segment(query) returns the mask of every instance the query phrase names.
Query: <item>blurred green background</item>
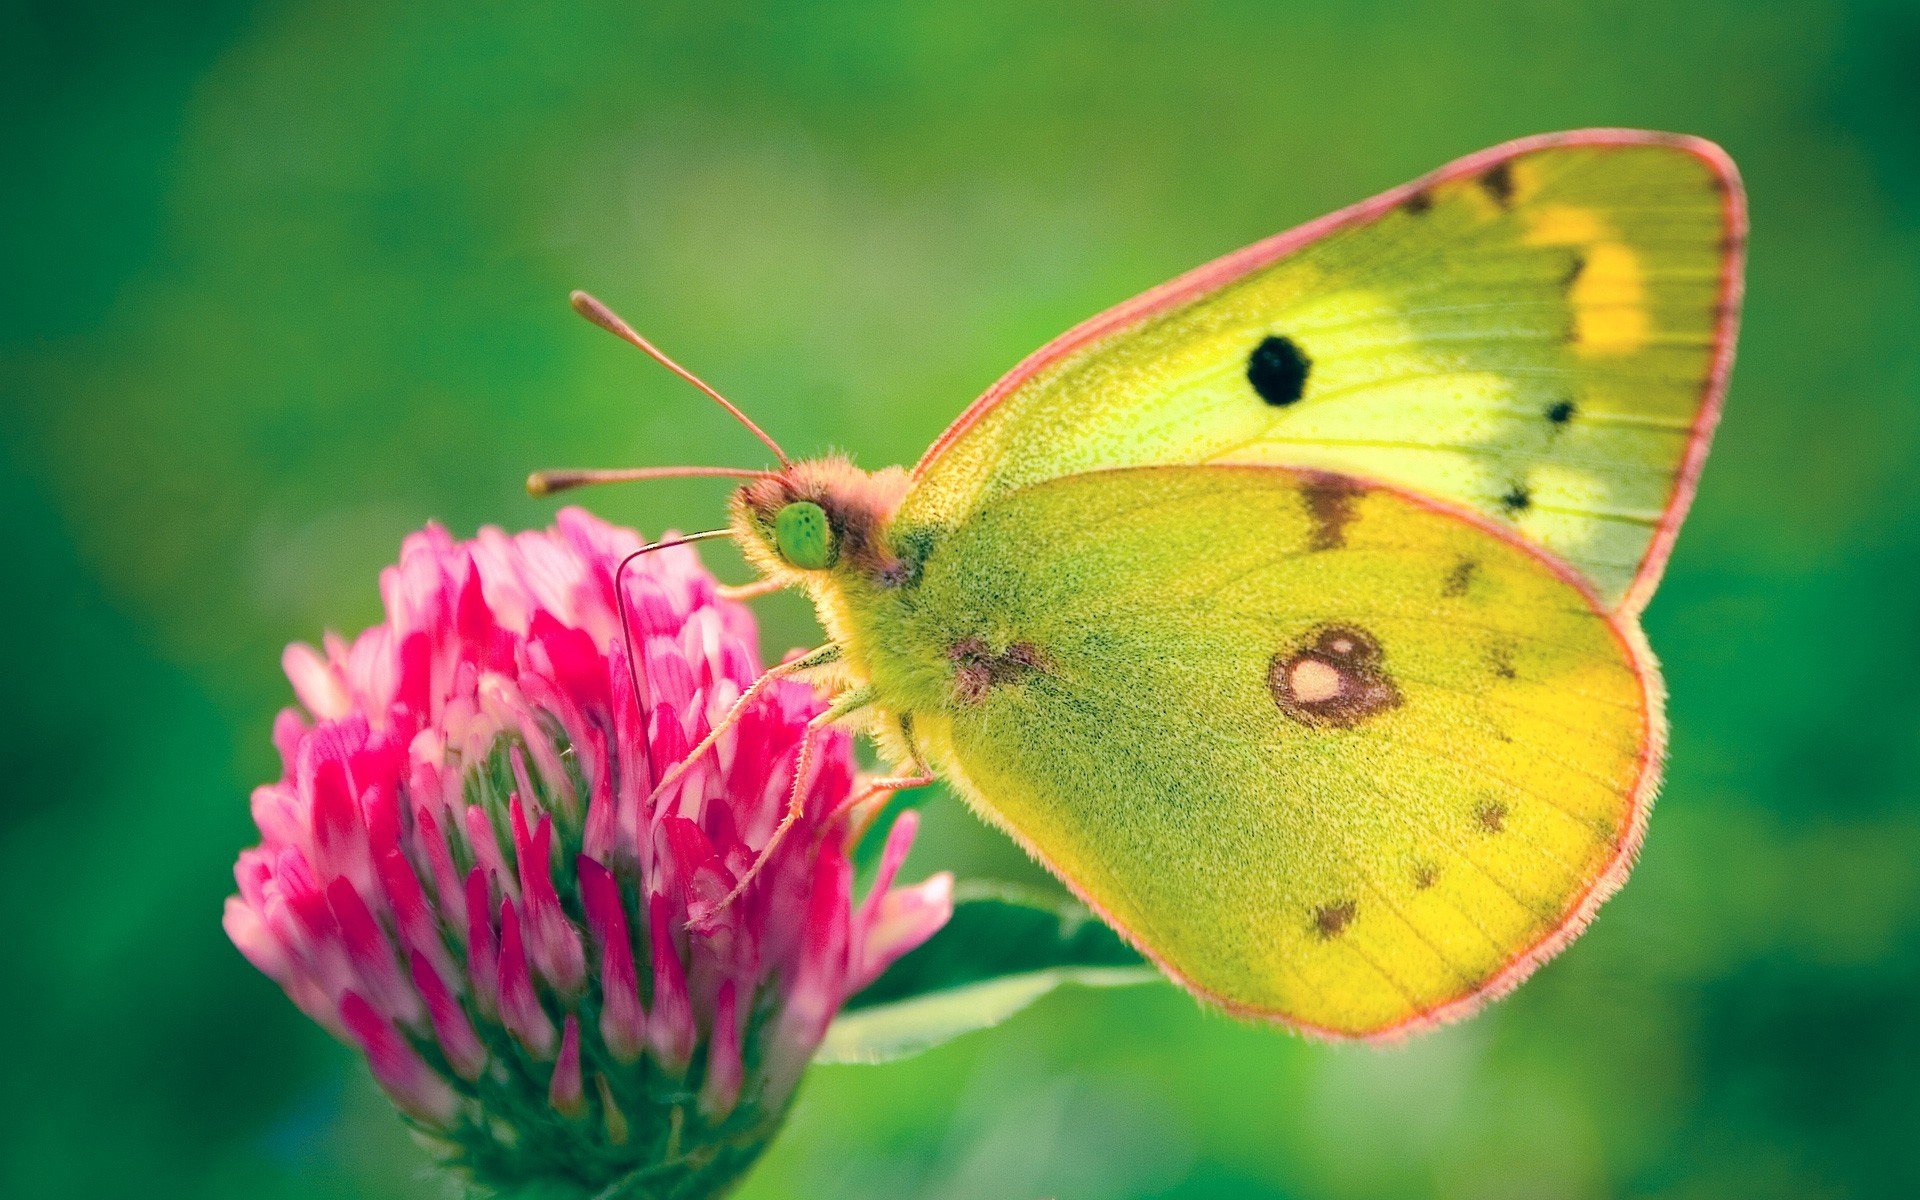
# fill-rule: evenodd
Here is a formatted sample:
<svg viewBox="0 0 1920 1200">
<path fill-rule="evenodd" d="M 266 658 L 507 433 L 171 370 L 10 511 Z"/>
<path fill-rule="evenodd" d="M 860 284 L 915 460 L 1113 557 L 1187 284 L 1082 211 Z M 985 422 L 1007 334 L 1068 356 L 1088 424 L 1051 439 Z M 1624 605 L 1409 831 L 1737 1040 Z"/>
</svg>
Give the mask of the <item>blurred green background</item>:
<svg viewBox="0 0 1920 1200">
<path fill-rule="evenodd" d="M 553 508 L 519 491 L 530 466 L 758 462 L 755 443 L 692 393 L 566 311 L 568 288 L 594 288 L 803 453 L 845 447 L 868 466 L 910 460 L 999 371 L 1058 329 L 1193 264 L 1504 138 L 1556 128 L 1625 123 L 1719 139 L 1745 169 L 1755 217 L 1748 316 L 1725 425 L 1649 628 L 1672 685 L 1673 765 L 1637 877 L 1580 944 L 1486 1016 L 1390 1053 L 1319 1046 L 1208 1014 L 1167 986 L 1058 995 L 1004 1027 L 892 1067 L 819 1069 L 748 1197 L 1852 1197 L 1920 1194 L 1920 690 L 1920 387 L 1920 16 L 1911 5 L 1228 4 L 666 5 L 99 4 L 10 5 L 0 20 L 1 506 L 9 606 L 0 897 L 7 932 L 0 1196 L 423 1197 L 439 1191 L 359 1066 L 241 961 L 217 924 L 252 785 L 278 769 L 268 741 L 282 644 L 376 617 L 375 572 L 421 522 L 543 524 Z M 949 801 L 935 800 L 918 863 L 1019 879 L 1031 868 Z M 702 480 L 590 496 L 599 512 L 650 529 L 714 525 L 726 485 Z M 810 639 L 810 614 L 785 598 L 765 609 L 771 651 Z"/>
</svg>

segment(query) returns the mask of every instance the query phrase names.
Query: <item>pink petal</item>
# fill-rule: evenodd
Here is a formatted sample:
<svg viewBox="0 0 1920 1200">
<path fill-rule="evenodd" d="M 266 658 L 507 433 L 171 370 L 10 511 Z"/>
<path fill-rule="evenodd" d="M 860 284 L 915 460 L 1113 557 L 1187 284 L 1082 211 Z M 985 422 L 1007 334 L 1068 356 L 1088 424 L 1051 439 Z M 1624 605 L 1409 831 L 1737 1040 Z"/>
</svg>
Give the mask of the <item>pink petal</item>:
<svg viewBox="0 0 1920 1200">
<path fill-rule="evenodd" d="M 708 1120 L 719 1121 L 732 1112 L 738 1100 L 744 1077 L 739 1016 L 734 982 L 726 981 L 720 988 L 716 1005 L 705 1074 L 698 1100 L 700 1111 Z"/>
<path fill-rule="evenodd" d="M 953 902 L 953 876 L 943 871 L 910 888 L 892 890 L 884 895 L 860 931 L 862 936 L 861 952 L 846 991 L 846 995 L 853 995 L 870 984 L 898 959 L 925 942 L 943 927 L 951 917 Z"/>
<path fill-rule="evenodd" d="M 444 910 L 454 909 L 462 903 L 464 890 L 461 878 L 456 869 L 446 840 L 430 805 L 422 805 L 414 812 L 415 828 L 413 843 L 417 849 L 424 853 L 435 888 L 437 904 Z M 459 921 L 448 921 L 455 929 L 464 932 L 464 927 Z"/>
<path fill-rule="evenodd" d="M 399 848 L 386 851 L 377 864 L 380 881 L 402 943 L 414 952 L 427 955 L 442 976 L 451 976 L 454 966 L 441 935 L 439 922 L 411 865 Z"/>
<path fill-rule="evenodd" d="M 327 887 L 327 897 L 353 968 L 366 990 L 365 995 L 386 1017 L 408 1025 L 418 1025 L 424 1014 L 419 998 L 401 974 L 394 948 L 349 880 L 337 877 Z"/>
<path fill-rule="evenodd" d="M 582 849 L 584 853 L 601 861 L 607 860 L 615 846 L 618 833 L 618 801 L 611 784 L 611 774 L 605 738 L 598 728 L 590 728 L 587 738 L 587 752 L 596 766 L 588 776 L 590 792 Z"/>
<path fill-rule="evenodd" d="M 325 877 L 340 876 L 353 881 L 357 887 L 371 882 L 371 855 L 359 807 L 352 795 L 344 763 L 335 757 L 315 762 L 311 777 L 314 864 Z"/>
<path fill-rule="evenodd" d="M 911 889 L 895 890 L 891 886 L 909 850 L 918 826 L 919 814 L 911 810 L 901 814 L 890 830 L 872 885 L 853 921 L 853 968 L 846 994 L 854 994 L 872 982 L 894 961 L 932 936 L 950 918 L 952 905 L 952 876 L 940 874 Z"/>
<path fill-rule="evenodd" d="M 856 919 L 856 927 L 870 923 L 875 908 L 891 886 L 910 849 L 918 828 L 919 813 L 908 809 L 898 817 L 890 829 L 868 894 Z"/>
<path fill-rule="evenodd" d="M 642 800 L 650 791 L 654 782 L 648 767 L 643 729 L 642 707 L 635 693 L 629 655 L 623 642 L 616 640 L 609 650 L 608 672 L 614 727 L 614 745 L 626 751 L 639 751 L 625 754 L 617 798 L 619 815 L 616 827 L 625 839 L 637 834 L 637 817 Z"/>
<path fill-rule="evenodd" d="M 685 1072 L 697 1037 L 682 962 L 676 950 L 669 925 L 666 898 L 656 893 L 648 898 L 654 981 L 653 1004 L 648 1023 L 649 1043 L 658 1062 L 673 1076 Z"/>
<path fill-rule="evenodd" d="M 549 1102 L 555 1111 L 569 1118 L 576 1118 L 584 1112 L 584 1098 L 581 1073 L 579 1028 L 576 1016 L 569 1013 L 564 1021 L 559 1054 L 551 1078 L 549 1093 Z"/>
<path fill-rule="evenodd" d="M 519 796 L 513 796 L 508 803 L 524 908 L 526 941 L 531 958 L 543 976 L 562 996 L 573 1000 L 583 993 L 585 984 L 584 952 L 578 932 L 566 917 L 551 878 L 553 828 L 551 816 L 542 815 L 536 831 L 530 834 Z"/>
<path fill-rule="evenodd" d="M 799 954 L 786 990 L 785 1005 L 769 1052 L 767 1070 L 769 1095 L 782 1095 L 795 1084 L 845 996 L 848 977 L 848 912 L 850 905 L 851 867 L 843 855 L 821 855 L 814 879 Z"/>
<path fill-rule="evenodd" d="M 310 730 L 309 723 L 297 708 L 282 709 L 275 719 L 272 736 L 274 744 L 281 758 L 283 775 L 290 777 L 295 774 L 299 748 Z"/>
<path fill-rule="evenodd" d="M 464 1010 L 427 957 L 416 951 L 411 957 L 411 967 L 416 988 L 424 1000 L 436 1038 L 449 1063 L 460 1077 L 470 1082 L 478 1079 L 487 1062 L 487 1054 Z"/>
<path fill-rule="evenodd" d="M 338 673 L 309 646 L 296 643 L 288 646 L 282 655 L 282 666 L 301 704 L 317 718 L 324 720 L 342 718 L 352 710 L 353 701 Z"/>
<path fill-rule="evenodd" d="M 487 876 L 477 865 L 468 874 L 464 890 L 467 923 L 468 969 L 476 1007 L 483 1017 L 492 1019 L 498 1016 L 500 991 L 499 956 L 492 923 L 492 898 Z"/>
<path fill-rule="evenodd" d="M 366 1054 L 374 1077 L 399 1108 L 422 1123 L 450 1128 L 459 1112 L 459 1098 L 446 1081 L 433 1072 L 390 1023 L 359 996 L 349 991 L 341 998 L 340 1013 L 342 1021 Z"/>
<path fill-rule="evenodd" d="M 550 1062 L 554 1053 L 555 1032 L 549 1017 L 537 998 L 522 941 L 520 921 L 513 902 L 509 899 L 501 901 L 500 974 L 500 1013 L 502 1024 L 538 1059 Z"/>
<path fill-rule="evenodd" d="M 511 892 L 517 892 L 516 875 L 509 871 L 498 842 L 498 835 L 485 808 L 475 805 L 464 809 L 462 815 L 468 846 L 477 865 L 485 870 L 489 878 L 501 880 Z"/>
<path fill-rule="evenodd" d="M 583 855 L 577 859 L 583 905 L 601 963 L 600 978 L 602 997 L 601 1034 L 610 1054 L 621 1063 L 633 1063 L 644 1049 L 647 1030 L 631 948 L 629 928 L 617 881 L 601 864 Z"/>
<path fill-rule="evenodd" d="M 295 964 L 283 945 L 273 934 L 258 912 L 237 895 L 226 898 L 223 914 L 223 928 L 230 940 L 254 967 L 284 987 L 295 972 Z"/>
<path fill-rule="evenodd" d="M 518 786 L 530 802 L 537 801 L 539 794 L 533 786 L 525 758 L 530 754 L 541 780 L 547 784 L 547 794 L 552 810 L 566 816 L 570 822 L 577 823 L 580 817 L 580 799 L 574 793 L 571 774 L 562 762 L 542 722 L 532 709 L 526 707 L 521 713 L 522 741 L 511 749 L 510 758 Z"/>
</svg>

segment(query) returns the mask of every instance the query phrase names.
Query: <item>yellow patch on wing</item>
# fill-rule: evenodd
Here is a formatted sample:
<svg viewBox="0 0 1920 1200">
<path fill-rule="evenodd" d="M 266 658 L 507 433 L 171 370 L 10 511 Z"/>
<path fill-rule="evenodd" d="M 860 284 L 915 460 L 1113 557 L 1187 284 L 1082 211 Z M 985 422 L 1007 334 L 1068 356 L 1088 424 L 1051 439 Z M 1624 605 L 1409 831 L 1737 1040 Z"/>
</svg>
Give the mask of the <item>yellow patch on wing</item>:
<svg viewBox="0 0 1920 1200">
<path fill-rule="evenodd" d="M 1524 243 L 1533 246 L 1571 246 L 1580 256 L 1567 292 L 1572 319 L 1572 344 L 1576 352 L 1595 358 L 1633 354 L 1647 346 L 1652 330 L 1646 271 L 1637 252 L 1623 242 L 1598 212 L 1580 206 L 1553 205 L 1528 214 Z"/>
<path fill-rule="evenodd" d="M 1647 345 L 1651 331 L 1650 313 L 1646 298 L 1645 273 L 1636 252 L 1619 242 L 1604 242 L 1587 250 L 1584 263 L 1568 293 L 1573 313 L 1573 343 L 1577 351 L 1596 356 L 1624 355 L 1635 352 Z"/>
<path fill-rule="evenodd" d="M 1508 203 L 1513 206 L 1533 205 L 1549 180 L 1540 168 L 1540 163 L 1537 159 L 1519 158 L 1508 163 L 1505 168 L 1508 185 Z"/>
<path fill-rule="evenodd" d="M 1590 208 L 1571 205 L 1549 205 L 1527 215 L 1527 227 L 1522 239 L 1524 244 L 1534 246 L 1572 246 L 1591 245 L 1613 236 L 1599 214 Z"/>
</svg>

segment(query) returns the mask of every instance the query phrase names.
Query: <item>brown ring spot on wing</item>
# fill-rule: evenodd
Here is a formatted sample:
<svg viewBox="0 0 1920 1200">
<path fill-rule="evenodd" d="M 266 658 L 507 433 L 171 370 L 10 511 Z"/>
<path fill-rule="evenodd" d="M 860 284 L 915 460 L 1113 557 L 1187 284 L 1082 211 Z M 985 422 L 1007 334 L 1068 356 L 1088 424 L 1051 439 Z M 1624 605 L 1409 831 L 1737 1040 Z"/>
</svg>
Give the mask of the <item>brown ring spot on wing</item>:
<svg viewBox="0 0 1920 1200">
<path fill-rule="evenodd" d="M 1347 728 L 1402 704 L 1402 695 L 1384 668 L 1384 657 L 1377 640 L 1368 631 L 1352 625 L 1328 625 L 1316 631 L 1302 646 L 1275 654 L 1269 664 L 1268 688 L 1282 714 L 1302 724 L 1317 728 Z"/>
<path fill-rule="evenodd" d="M 1434 886 L 1439 877 L 1439 868 L 1432 863 L 1422 862 L 1414 867 L 1412 877 L 1414 887 L 1418 890 L 1427 890 Z"/>
</svg>

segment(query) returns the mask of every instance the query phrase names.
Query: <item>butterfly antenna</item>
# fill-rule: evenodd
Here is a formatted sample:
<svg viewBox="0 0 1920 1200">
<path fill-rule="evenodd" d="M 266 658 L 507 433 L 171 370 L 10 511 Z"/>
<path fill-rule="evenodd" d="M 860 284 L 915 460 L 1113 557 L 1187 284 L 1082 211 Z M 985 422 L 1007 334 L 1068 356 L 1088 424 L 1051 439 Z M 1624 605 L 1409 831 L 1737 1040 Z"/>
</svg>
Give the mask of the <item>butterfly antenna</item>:
<svg viewBox="0 0 1920 1200">
<path fill-rule="evenodd" d="M 714 530 L 663 540 L 645 545 L 623 557 L 614 571 L 614 598 L 626 653 L 627 669 L 640 719 L 640 734 L 649 770 L 648 789 L 652 788 L 661 776 L 654 758 L 649 728 L 649 716 L 651 705 L 650 687 L 642 688 L 644 670 L 639 664 L 640 656 L 635 645 L 624 583 L 625 572 L 640 557 L 658 551 L 731 536 L 731 530 Z"/>
<path fill-rule="evenodd" d="M 526 482 L 527 491 L 534 496 L 544 496 L 572 489 L 591 485 L 671 478 L 708 477 L 759 479 L 772 477 L 770 472 L 720 467 L 643 467 L 607 469 L 566 469 L 537 471 L 529 475 Z"/>
<path fill-rule="evenodd" d="M 791 467 L 792 461 L 776 441 L 740 409 L 711 386 L 667 355 L 642 336 L 598 299 L 583 291 L 574 291 L 569 299 L 574 310 L 590 321 L 634 346 L 711 398 L 772 451 L 783 468 Z"/>
</svg>

